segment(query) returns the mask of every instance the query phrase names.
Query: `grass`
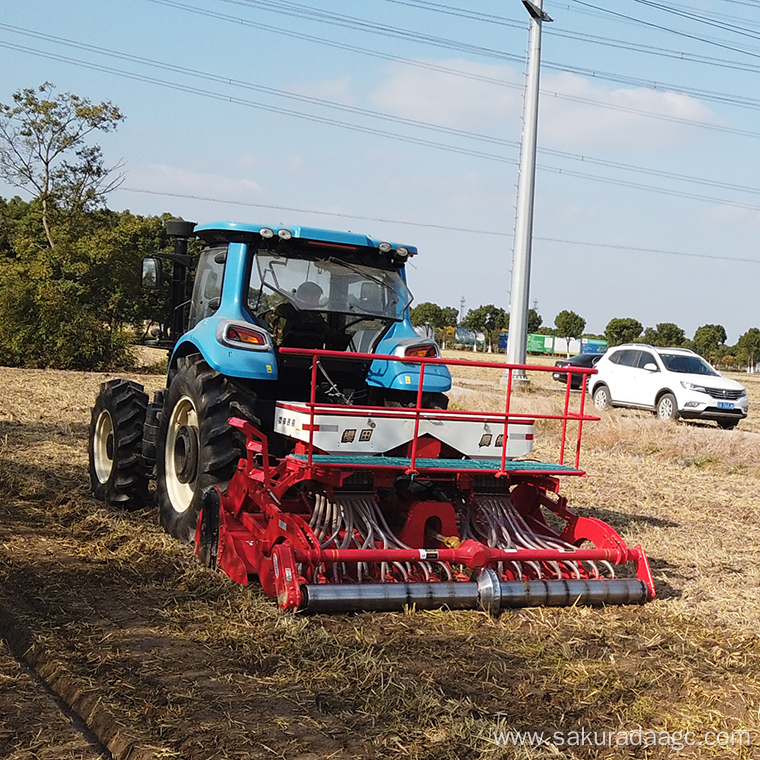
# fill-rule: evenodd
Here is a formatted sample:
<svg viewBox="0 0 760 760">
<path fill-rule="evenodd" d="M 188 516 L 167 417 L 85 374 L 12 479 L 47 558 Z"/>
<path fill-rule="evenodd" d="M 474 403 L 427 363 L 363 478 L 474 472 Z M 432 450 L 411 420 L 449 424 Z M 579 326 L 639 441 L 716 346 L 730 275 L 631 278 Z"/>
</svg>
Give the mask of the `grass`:
<svg viewBox="0 0 760 760">
<path fill-rule="evenodd" d="M 671 750 L 660 746 L 634 756 L 629 748 L 498 747 L 492 738 L 498 730 L 616 730 L 749 731 L 760 742 L 760 470 L 757 457 L 760 378 L 740 376 L 750 392 L 751 416 L 732 432 L 705 424 L 664 424 L 643 413 L 614 409 L 586 427 L 581 462 L 590 477 L 566 479 L 562 489 L 579 512 L 610 522 L 630 544 L 642 543 L 652 559 L 659 599 L 640 608 L 518 610 L 494 620 L 479 612 L 417 612 L 326 617 L 284 615 L 254 586 L 245 589 L 197 566 L 190 550 L 166 538 L 151 507 L 128 515 L 106 510 L 90 497 L 86 472 L 89 409 L 103 374 L 0 369 L 5 401 L 0 412 L 0 600 L 72 674 L 85 680 L 123 726 L 156 748 L 155 757 L 222 758 L 264 757 L 303 758 L 397 756 L 407 758 L 585 758 L 670 757 Z M 454 402 L 471 407 L 502 409 L 501 370 L 455 369 Z M 19 715 L 7 712 L 0 741 L 13 739 L 18 758 L 34 756 L 33 737 L 26 727 L 37 695 L 19 688 Z M 546 374 L 513 400 L 527 411 L 560 409 L 563 399 L 562 387 Z M 751 748 L 702 748 L 683 750 L 684 757 L 754 757 Z M 542 423 L 537 430 L 538 453 L 556 451 L 557 423 Z M 14 663 L 0 659 L 0 687 L 15 675 Z M 161 386 L 160 376 L 135 376 L 152 390 Z"/>
</svg>

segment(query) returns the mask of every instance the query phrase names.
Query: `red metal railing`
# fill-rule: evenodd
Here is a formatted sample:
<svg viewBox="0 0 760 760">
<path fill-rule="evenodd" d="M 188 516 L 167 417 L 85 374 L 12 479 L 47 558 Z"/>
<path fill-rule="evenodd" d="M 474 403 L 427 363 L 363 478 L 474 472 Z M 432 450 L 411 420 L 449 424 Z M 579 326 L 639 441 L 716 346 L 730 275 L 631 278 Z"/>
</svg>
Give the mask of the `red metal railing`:
<svg viewBox="0 0 760 760">
<path fill-rule="evenodd" d="M 559 464 L 564 465 L 568 427 L 568 422 L 578 422 L 574 464 L 575 468 L 579 468 L 583 421 L 599 421 L 599 417 L 585 414 L 587 375 L 596 374 L 596 368 L 565 366 L 517 365 L 501 362 L 387 355 L 336 351 L 317 349 L 279 348 L 280 354 L 311 357 L 311 386 L 309 403 L 310 417 L 307 463 L 310 468 L 313 462 L 315 419 L 317 409 L 329 409 L 330 414 L 340 416 L 365 416 L 374 414 L 385 416 L 403 416 L 414 415 L 415 424 L 408 472 L 414 472 L 417 459 L 419 426 L 422 419 L 442 419 L 458 417 L 472 421 L 497 422 L 504 425 L 500 466 L 496 476 L 506 475 L 506 469 L 509 422 L 532 421 L 537 419 L 558 420 L 562 423 Z M 393 409 L 386 407 L 335 405 L 317 403 L 316 396 L 319 362 L 321 358 L 348 361 L 357 360 L 384 361 L 420 366 L 415 408 Z M 422 407 L 425 371 L 426 365 L 462 366 L 501 370 L 507 373 L 505 408 L 503 413 L 450 410 L 445 411 Z M 511 411 L 514 373 L 518 370 L 529 372 L 560 372 L 566 375 L 564 406 L 561 414 L 529 414 Z M 578 412 L 570 411 L 572 375 L 582 375 Z"/>
</svg>

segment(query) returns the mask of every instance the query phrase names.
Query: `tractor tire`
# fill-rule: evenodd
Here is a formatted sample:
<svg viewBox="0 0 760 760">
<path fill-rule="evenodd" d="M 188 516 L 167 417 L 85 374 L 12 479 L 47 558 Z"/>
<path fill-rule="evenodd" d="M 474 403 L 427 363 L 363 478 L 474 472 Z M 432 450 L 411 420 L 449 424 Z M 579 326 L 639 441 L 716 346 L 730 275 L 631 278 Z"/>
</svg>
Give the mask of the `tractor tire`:
<svg viewBox="0 0 760 760">
<path fill-rule="evenodd" d="M 128 510 L 138 509 L 148 504 L 148 475 L 142 457 L 142 446 L 143 432 L 148 402 L 148 397 L 141 384 L 120 379 L 114 379 L 102 384 L 92 412 L 89 434 L 89 473 L 94 496 L 112 507 Z"/>
<path fill-rule="evenodd" d="M 232 379 L 213 371 L 198 353 L 179 358 L 177 370 L 166 393 L 158 427 L 156 445 L 156 473 L 159 520 L 168 533 L 183 542 L 193 542 L 203 501 L 203 492 L 215 485 L 223 490 L 235 471 L 240 458 L 245 456 L 245 436 L 227 422 L 231 416 L 242 417 L 258 427 L 259 421 L 254 417 L 255 395 Z"/>
</svg>

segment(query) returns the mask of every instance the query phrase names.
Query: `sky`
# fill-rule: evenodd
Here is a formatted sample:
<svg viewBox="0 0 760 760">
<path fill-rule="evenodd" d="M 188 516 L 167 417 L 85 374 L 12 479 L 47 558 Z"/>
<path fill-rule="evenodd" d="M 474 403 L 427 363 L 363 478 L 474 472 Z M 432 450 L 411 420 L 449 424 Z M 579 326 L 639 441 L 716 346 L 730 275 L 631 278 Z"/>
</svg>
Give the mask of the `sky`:
<svg viewBox="0 0 760 760">
<path fill-rule="evenodd" d="M 355 231 L 420 248 L 407 274 L 416 301 L 468 309 L 490 303 L 508 309 L 529 19 L 521 0 L 35 0 L 5 4 L 0 24 L 0 102 L 10 103 L 13 91 L 50 81 L 61 91 L 116 104 L 127 117 L 116 132 L 97 136 L 108 163 L 124 162 L 124 184 L 108 197 L 109 208 L 147 215 L 167 213 L 198 222 L 233 220 L 265 225 L 297 224 Z M 760 326 L 760 251 L 756 242 L 760 231 L 760 0 L 555 0 L 543 0 L 552 22 L 544 24 L 530 298 L 549 327 L 563 308 L 584 316 L 588 332 L 600 333 L 612 317 L 633 317 L 646 326 L 675 321 L 690 337 L 701 324 L 723 324 L 731 344 L 750 327 Z M 24 194 L 0 183 L 0 196 Z"/>
</svg>

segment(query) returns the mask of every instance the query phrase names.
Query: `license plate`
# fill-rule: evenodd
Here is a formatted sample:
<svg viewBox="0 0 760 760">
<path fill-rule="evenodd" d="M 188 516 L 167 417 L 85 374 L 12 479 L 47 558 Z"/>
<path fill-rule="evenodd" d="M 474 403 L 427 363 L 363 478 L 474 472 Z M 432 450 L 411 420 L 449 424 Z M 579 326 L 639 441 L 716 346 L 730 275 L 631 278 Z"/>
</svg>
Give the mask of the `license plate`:
<svg viewBox="0 0 760 760">
<path fill-rule="evenodd" d="M 729 402 L 718 402 L 717 405 L 718 409 L 733 410 L 734 408 L 734 404 Z"/>
</svg>

